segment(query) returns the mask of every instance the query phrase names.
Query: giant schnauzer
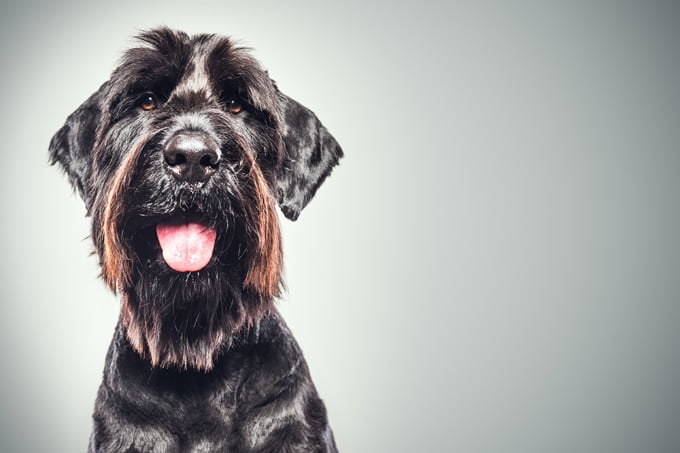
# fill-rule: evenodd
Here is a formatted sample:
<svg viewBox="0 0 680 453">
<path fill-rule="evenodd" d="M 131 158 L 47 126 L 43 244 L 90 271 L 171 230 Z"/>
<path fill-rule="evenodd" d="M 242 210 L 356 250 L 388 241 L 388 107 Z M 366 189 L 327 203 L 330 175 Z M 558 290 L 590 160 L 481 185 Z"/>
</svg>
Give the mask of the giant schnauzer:
<svg viewBox="0 0 680 453">
<path fill-rule="evenodd" d="M 89 452 L 335 452 L 336 448 L 324 406 L 315 389 L 300 348 L 273 304 L 281 290 L 282 252 L 276 202 L 285 216 L 294 221 L 342 156 L 341 148 L 312 112 L 282 93 L 248 51 L 224 37 L 204 34 L 193 36 L 163 28 L 141 33 L 138 46 L 127 51 L 109 79 L 69 117 L 50 143 L 51 163 L 59 163 L 83 199 L 92 222 L 92 238 L 100 261 L 102 278 L 121 298 L 121 315 L 106 360 L 103 379 L 95 405 Z"/>
</svg>

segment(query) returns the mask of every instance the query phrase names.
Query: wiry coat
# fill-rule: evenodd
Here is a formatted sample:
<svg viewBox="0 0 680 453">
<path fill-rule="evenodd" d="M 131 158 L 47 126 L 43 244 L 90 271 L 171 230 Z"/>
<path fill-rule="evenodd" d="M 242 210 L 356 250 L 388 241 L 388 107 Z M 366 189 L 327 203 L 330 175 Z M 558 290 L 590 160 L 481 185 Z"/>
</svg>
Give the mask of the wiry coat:
<svg viewBox="0 0 680 453">
<path fill-rule="evenodd" d="M 275 206 L 277 202 L 286 217 L 295 220 L 343 154 L 340 147 L 311 111 L 282 94 L 247 51 L 232 44 L 228 39 L 211 35 L 192 36 L 162 28 L 141 34 L 141 45 L 128 51 L 108 81 L 69 117 L 50 143 L 51 162 L 60 164 L 85 202 L 92 221 L 92 236 L 106 283 L 121 296 L 121 318 L 109 351 L 95 410 L 90 452 L 237 452 L 336 451 L 324 406 L 315 390 L 300 349 L 273 304 L 280 291 L 282 262 L 280 231 Z M 166 265 L 155 233 L 157 224 L 194 220 L 216 232 L 213 256 L 205 267 L 191 272 L 177 272 Z M 182 134 L 197 135 L 210 150 L 189 172 L 184 161 L 168 156 L 172 141 Z"/>
</svg>

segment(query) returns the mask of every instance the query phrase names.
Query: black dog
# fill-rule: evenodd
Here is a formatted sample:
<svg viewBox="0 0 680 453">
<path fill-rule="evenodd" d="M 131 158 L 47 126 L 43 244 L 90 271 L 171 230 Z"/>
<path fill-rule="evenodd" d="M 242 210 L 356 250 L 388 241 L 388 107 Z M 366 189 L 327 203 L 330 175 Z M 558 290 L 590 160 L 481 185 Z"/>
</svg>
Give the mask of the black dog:
<svg viewBox="0 0 680 453">
<path fill-rule="evenodd" d="M 281 289 L 282 252 L 276 202 L 286 217 L 295 220 L 343 154 L 340 147 L 311 111 L 281 93 L 260 65 L 245 51 L 226 38 L 209 35 L 192 36 L 163 28 L 139 35 L 140 46 L 127 51 L 107 82 L 74 112 L 50 142 L 51 163 L 59 163 L 84 200 L 92 220 L 92 236 L 106 284 L 121 295 L 121 316 L 110 348 L 94 412 L 94 428 L 89 447 L 90 452 L 330 452 L 337 451 L 324 406 L 315 389 L 299 347 L 273 304 Z"/>
</svg>

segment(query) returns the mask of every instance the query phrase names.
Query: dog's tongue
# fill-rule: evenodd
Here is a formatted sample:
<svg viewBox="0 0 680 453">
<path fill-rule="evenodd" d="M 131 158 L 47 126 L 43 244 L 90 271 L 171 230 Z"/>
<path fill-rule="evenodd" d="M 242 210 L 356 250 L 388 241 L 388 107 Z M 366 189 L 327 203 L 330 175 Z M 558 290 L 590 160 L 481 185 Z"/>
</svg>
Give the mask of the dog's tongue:
<svg viewBox="0 0 680 453">
<path fill-rule="evenodd" d="M 197 223 L 187 223 L 185 224 L 159 224 L 156 228 L 157 237 L 161 247 L 163 257 L 168 266 L 177 272 L 191 272 L 200 270 L 207 265 L 212 256 L 216 238 L 216 230 Z"/>
</svg>

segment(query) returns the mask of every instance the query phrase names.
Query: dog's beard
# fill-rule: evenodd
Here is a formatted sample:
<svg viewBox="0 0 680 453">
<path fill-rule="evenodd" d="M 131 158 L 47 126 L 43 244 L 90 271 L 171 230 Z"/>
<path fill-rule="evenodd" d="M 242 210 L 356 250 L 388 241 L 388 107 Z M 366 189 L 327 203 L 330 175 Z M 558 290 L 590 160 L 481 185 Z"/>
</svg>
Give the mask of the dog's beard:
<svg viewBox="0 0 680 453">
<path fill-rule="evenodd" d="M 169 269 L 165 263 L 157 260 L 145 267 L 144 271 L 135 274 L 133 286 L 124 292 L 122 306 L 122 321 L 131 344 L 136 351 L 150 360 L 153 366 L 188 368 L 209 370 L 222 349 L 229 347 L 236 336 L 271 309 L 271 302 L 243 290 L 236 282 L 241 278 L 240 272 L 229 269 L 227 265 L 211 265 L 197 272 L 182 273 Z"/>
<path fill-rule="evenodd" d="M 122 294 L 122 322 L 131 346 L 154 366 L 210 370 L 221 352 L 271 310 L 281 284 L 281 250 L 279 226 L 270 190 L 262 173 L 250 153 L 243 153 L 244 159 L 239 172 L 222 175 L 223 179 L 200 189 L 177 186 L 174 182 L 148 168 L 139 175 L 114 176 L 107 199 L 114 205 L 95 206 L 95 214 L 103 212 L 102 223 L 95 223 L 95 236 L 99 241 L 105 280 Z M 159 231 L 165 225 L 190 225 L 201 225 L 216 236 L 209 256 L 201 257 L 205 262 L 188 272 L 178 271 L 161 246 L 164 240 L 159 240 Z M 138 168 L 139 153 L 132 153 L 121 169 Z"/>
<path fill-rule="evenodd" d="M 203 370 L 211 369 L 218 354 L 272 309 L 274 294 L 263 292 L 248 284 L 253 267 L 257 265 L 257 242 L 246 231 L 251 228 L 236 224 L 230 225 L 228 229 L 216 228 L 217 237 L 214 254 L 209 263 L 199 270 L 191 272 L 179 272 L 171 268 L 164 257 L 155 232 L 148 228 L 134 240 L 135 256 L 130 286 L 123 291 L 122 320 L 130 342 L 135 350 L 148 358 L 153 366 L 188 368 Z"/>
</svg>

